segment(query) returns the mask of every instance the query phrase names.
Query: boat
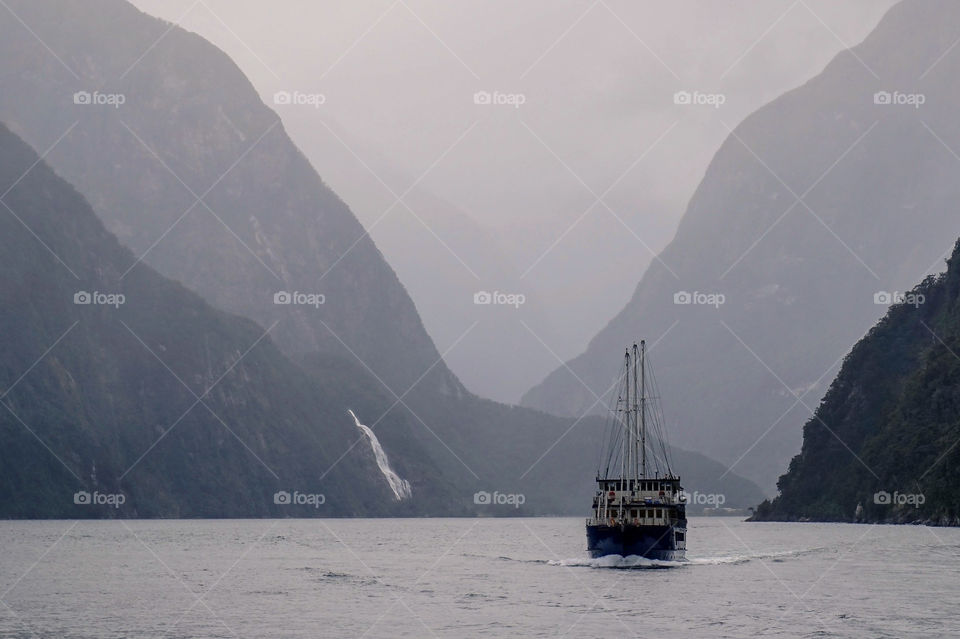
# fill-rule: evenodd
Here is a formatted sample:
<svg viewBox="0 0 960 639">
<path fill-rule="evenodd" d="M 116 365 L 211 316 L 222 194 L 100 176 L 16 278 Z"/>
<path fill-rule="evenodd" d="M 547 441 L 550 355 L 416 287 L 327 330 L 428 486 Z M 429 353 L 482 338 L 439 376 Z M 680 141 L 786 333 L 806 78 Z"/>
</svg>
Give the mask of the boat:
<svg viewBox="0 0 960 639">
<path fill-rule="evenodd" d="M 685 559 L 687 523 L 686 516 L 686 499 L 678 476 L 672 471 L 662 414 L 659 408 L 659 396 L 648 394 L 648 388 L 656 389 L 655 379 L 648 368 L 645 340 L 627 349 L 619 373 L 618 391 L 613 397 L 605 445 L 596 476 L 597 488 L 593 501 L 592 515 L 586 521 L 588 550 L 593 558 L 611 555 L 636 556 L 659 561 L 680 561 Z"/>
</svg>

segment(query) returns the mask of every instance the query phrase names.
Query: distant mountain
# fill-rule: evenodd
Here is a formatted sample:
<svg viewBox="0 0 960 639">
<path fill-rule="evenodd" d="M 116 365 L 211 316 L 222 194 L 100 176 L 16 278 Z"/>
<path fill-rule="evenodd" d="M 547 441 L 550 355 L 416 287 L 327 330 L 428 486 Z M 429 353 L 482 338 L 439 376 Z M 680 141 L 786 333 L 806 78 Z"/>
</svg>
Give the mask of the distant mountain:
<svg viewBox="0 0 960 639">
<path fill-rule="evenodd" d="M 960 389 L 960 242 L 956 243 L 946 274 L 928 278 L 916 288 L 854 347 L 813 418 L 804 427 L 803 447 L 779 481 L 780 495 L 758 507 L 755 520 L 814 520 L 898 523 L 917 522 L 960 526 Z"/>
<path fill-rule="evenodd" d="M 469 214 L 417 183 L 417 175 L 407 175 L 383 156 L 374 145 L 342 129 L 338 123 L 291 105 L 277 107 L 291 134 L 325 178 L 349 204 L 408 290 L 430 335 L 444 354 L 444 361 L 469 390 L 481 396 L 505 402 L 518 402 L 521 393 L 558 363 L 556 357 L 538 342 L 531 329 L 547 344 L 557 344 L 556 322 L 546 310 L 545 299 L 533 284 L 518 277 L 528 265 L 530 248 L 507 246 L 503 236 L 482 225 Z M 516 304 L 477 304 L 474 295 L 485 292 L 523 295 Z M 406 192 L 402 203 L 395 203 L 395 196 Z M 484 212 L 472 212 L 482 221 Z"/>
<path fill-rule="evenodd" d="M 672 242 L 644 274 L 630 303 L 592 340 L 586 352 L 554 372 L 524 396 L 523 405 L 569 416 L 603 410 L 613 372 L 609 365 L 626 342 L 640 334 L 652 342 L 664 403 L 676 426 L 675 444 L 707 453 L 771 490 L 776 477 L 801 444 L 798 425 L 808 418 L 843 355 L 883 313 L 893 293 L 907 289 L 939 265 L 944 257 L 943 238 L 960 235 L 960 225 L 952 212 L 960 194 L 957 172 L 960 129 L 954 107 L 960 97 L 960 51 L 952 47 L 960 37 L 960 4 L 944 0 L 906 0 L 892 8 L 864 43 L 837 56 L 819 76 L 754 113 L 732 131 L 709 167 Z"/>
<path fill-rule="evenodd" d="M 581 515 L 592 498 L 606 424 L 603 418 L 593 416 L 581 419 L 559 418 L 525 408 L 504 406 L 488 400 L 471 397 L 466 399 L 437 398 L 433 404 L 425 402 L 417 407 L 417 416 L 427 424 L 440 424 L 457 414 L 457 428 L 444 433 L 444 444 L 457 453 L 459 458 L 437 451 L 431 456 L 448 478 L 461 475 L 456 486 L 472 514 L 504 514 L 485 506 L 474 506 L 471 495 L 476 491 L 523 494 L 527 501 L 519 514 Z M 764 494 L 755 483 L 727 469 L 724 465 L 702 454 L 672 447 L 673 468 L 682 476 L 684 489 L 707 496 L 723 494 L 724 506 L 744 509 L 756 504 L 748 499 Z M 454 504 L 435 503 L 424 506 L 431 514 L 444 514 L 454 508 Z M 467 465 L 474 474 L 462 472 Z M 394 443 L 389 433 L 384 440 Z"/>
<path fill-rule="evenodd" d="M 5 127 L 0 128 L 0 289 L 0 517 L 188 517 L 389 514 L 398 507 L 368 445 L 352 446 L 360 433 L 343 407 L 342 395 L 351 397 L 355 410 L 366 415 L 380 414 L 386 400 L 344 379 L 339 387 L 322 388 L 282 355 L 264 329 L 250 321 L 211 308 L 200 297 L 144 266 L 123 279 L 119 278 L 135 256 L 104 229 L 87 202 Z M 323 495 L 322 509 L 275 502 L 275 492 Z M 120 507 L 91 503 L 99 495 L 118 501 Z M 409 427 L 394 418 L 385 429 Z"/>
</svg>

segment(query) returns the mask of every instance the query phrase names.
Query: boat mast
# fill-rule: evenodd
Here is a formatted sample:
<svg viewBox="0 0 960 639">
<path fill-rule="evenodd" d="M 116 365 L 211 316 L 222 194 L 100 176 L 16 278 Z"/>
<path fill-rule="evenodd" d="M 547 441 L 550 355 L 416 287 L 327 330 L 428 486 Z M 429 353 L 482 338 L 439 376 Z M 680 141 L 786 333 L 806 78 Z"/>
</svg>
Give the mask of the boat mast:
<svg viewBox="0 0 960 639">
<path fill-rule="evenodd" d="M 645 340 L 641 340 L 640 351 L 640 368 L 641 372 L 640 391 L 640 445 L 642 456 L 642 475 L 646 478 L 646 434 L 645 419 L 646 411 L 645 406 L 646 400 L 645 377 Z M 635 350 L 637 345 L 634 345 Z"/>
<path fill-rule="evenodd" d="M 624 490 L 623 484 L 623 480 L 629 477 L 630 469 L 630 457 L 632 453 L 633 445 L 633 431 L 630 425 L 630 351 L 628 348 L 624 356 L 624 365 L 626 368 L 626 382 L 624 391 L 626 394 L 624 406 L 624 417 L 626 420 L 626 426 L 627 432 L 623 440 L 622 454 L 620 456 L 620 490 Z"/>
<path fill-rule="evenodd" d="M 637 389 L 639 378 L 637 374 L 637 352 L 636 343 L 634 343 L 632 356 L 633 376 L 634 391 L 633 402 L 629 409 L 633 415 L 632 442 L 632 448 L 631 450 L 632 458 L 631 473 L 636 481 L 641 477 L 639 465 L 640 467 L 639 435 L 637 431 L 639 427 L 638 408 L 639 391 Z"/>
</svg>

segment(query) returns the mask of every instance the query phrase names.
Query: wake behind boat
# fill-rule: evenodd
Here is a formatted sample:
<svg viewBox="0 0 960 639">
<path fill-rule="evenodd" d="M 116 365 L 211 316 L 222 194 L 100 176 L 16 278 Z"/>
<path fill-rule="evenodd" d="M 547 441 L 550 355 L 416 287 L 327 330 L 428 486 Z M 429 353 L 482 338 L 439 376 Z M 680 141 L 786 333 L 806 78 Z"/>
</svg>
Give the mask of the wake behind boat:
<svg viewBox="0 0 960 639">
<path fill-rule="evenodd" d="M 672 472 L 664 435 L 662 415 L 647 391 L 648 381 L 645 341 L 626 351 L 615 405 L 608 430 L 608 445 L 597 473 L 598 488 L 593 501 L 593 512 L 586 525 L 589 553 L 595 558 L 609 555 L 638 556 L 653 560 L 672 561 L 684 559 L 686 546 L 686 505 L 679 477 Z"/>
</svg>

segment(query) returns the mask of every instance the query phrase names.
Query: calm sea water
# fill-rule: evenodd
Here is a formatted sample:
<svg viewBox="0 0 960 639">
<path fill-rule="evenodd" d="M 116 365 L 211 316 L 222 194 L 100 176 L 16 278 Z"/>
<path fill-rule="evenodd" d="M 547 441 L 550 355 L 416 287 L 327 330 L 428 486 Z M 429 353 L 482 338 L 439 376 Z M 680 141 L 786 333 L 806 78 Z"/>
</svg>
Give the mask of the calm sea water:
<svg viewBox="0 0 960 639">
<path fill-rule="evenodd" d="M 654 565 L 643 561 L 587 559 L 582 518 L 509 519 L 303 520 L 0 522 L 0 637 L 124 638 L 129 637 L 560 637 L 960 637 L 960 529 L 818 524 L 748 524 L 732 518 L 691 518 L 689 561 L 682 565 Z"/>
</svg>

